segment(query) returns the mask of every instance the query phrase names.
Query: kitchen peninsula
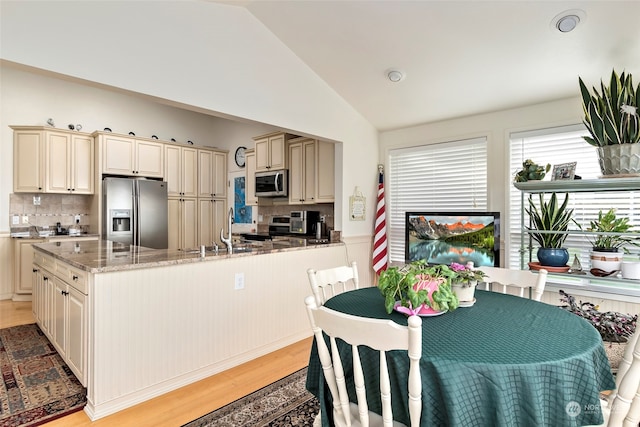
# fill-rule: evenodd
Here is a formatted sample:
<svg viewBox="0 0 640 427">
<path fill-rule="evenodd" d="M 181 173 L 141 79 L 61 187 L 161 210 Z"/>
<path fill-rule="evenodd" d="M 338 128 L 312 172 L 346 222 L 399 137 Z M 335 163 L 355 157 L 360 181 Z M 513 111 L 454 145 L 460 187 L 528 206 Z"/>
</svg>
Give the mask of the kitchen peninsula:
<svg viewBox="0 0 640 427">
<path fill-rule="evenodd" d="M 157 250 L 106 241 L 34 244 L 34 313 L 40 326 L 87 389 L 86 414 L 95 420 L 258 357 L 305 338 L 311 335 L 303 301 L 310 292 L 306 271 L 309 267 L 320 269 L 348 263 L 346 248 L 343 243 L 309 245 L 297 239 L 269 242 L 253 242 L 234 248 L 233 254 L 195 251 Z"/>
</svg>

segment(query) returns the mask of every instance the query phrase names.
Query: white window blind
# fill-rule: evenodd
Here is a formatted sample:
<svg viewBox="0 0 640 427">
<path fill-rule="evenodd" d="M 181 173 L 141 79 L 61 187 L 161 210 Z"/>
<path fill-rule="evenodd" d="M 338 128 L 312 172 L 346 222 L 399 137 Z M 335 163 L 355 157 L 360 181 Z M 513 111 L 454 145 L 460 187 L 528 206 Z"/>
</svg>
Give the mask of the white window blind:
<svg viewBox="0 0 640 427">
<path fill-rule="evenodd" d="M 513 175 L 522 168 L 522 162 L 527 159 L 531 159 L 536 163 L 544 165 L 551 164 L 552 169 L 543 180 L 551 180 L 553 165 L 577 161 L 576 174 L 585 179 L 595 179 L 601 176 L 595 147 L 590 146 L 581 137 L 588 134 L 583 125 L 576 125 L 530 132 L 512 134 L 510 138 L 510 169 Z M 569 207 L 574 209 L 573 219 L 585 229 L 589 226 L 589 222 L 597 217 L 600 210 L 606 212 L 613 207 L 617 215 L 629 217 L 631 223 L 638 227 L 640 220 L 640 214 L 634 206 L 639 196 L 638 192 L 622 191 L 618 192 L 601 192 L 569 193 Z M 508 224 L 507 263 L 510 268 L 521 268 L 520 260 L 521 240 L 521 192 L 510 184 L 510 204 Z M 569 235 L 564 245 L 571 253 L 570 264 L 576 254 L 585 270 L 589 268 L 589 253 L 592 245 L 585 235 Z M 524 239 L 524 268 L 529 260 L 529 255 L 527 249 L 528 239 Z M 533 261 L 536 261 L 537 244 L 533 241 Z M 559 202 L 563 202 L 565 193 L 558 193 Z M 576 224 L 571 224 L 569 229 L 580 230 Z M 533 201 L 537 203 L 539 195 L 532 194 Z M 524 212 L 524 222 L 528 225 L 528 216 Z M 524 201 L 526 208 L 528 205 L 528 193 Z"/>
<path fill-rule="evenodd" d="M 387 232 L 390 262 L 404 262 L 405 212 L 410 211 L 487 211 L 487 142 L 485 137 L 434 144 L 402 149 L 391 150 L 389 157 L 389 169 L 385 176 Z"/>
</svg>

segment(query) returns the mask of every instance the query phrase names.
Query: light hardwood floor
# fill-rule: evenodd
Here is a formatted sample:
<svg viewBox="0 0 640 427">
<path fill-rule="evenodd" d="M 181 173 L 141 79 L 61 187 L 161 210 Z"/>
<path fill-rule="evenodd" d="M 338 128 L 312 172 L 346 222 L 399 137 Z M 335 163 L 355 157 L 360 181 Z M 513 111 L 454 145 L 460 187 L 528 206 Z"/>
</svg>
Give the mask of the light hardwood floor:
<svg viewBox="0 0 640 427">
<path fill-rule="evenodd" d="M 107 426 L 130 427 L 167 427 L 180 426 L 284 377 L 306 366 L 308 362 L 312 339 L 309 338 L 267 355 L 182 388 L 93 422 L 81 411 L 43 425 L 48 427 Z M 31 302 L 16 302 L 5 300 L 0 302 L 0 328 L 8 327 L 35 322 L 31 310 Z"/>
</svg>

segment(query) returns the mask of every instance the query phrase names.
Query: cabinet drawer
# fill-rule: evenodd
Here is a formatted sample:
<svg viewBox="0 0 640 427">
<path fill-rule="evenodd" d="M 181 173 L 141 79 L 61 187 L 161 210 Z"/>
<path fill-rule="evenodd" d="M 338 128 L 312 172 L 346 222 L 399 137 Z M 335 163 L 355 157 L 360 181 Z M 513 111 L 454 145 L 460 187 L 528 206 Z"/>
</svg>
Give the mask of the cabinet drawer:
<svg viewBox="0 0 640 427">
<path fill-rule="evenodd" d="M 57 262 L 56 271 L 56 276 L 63 280 L 71 286 L 86 295 L 87 293 L 87 273 L 69 265 L 61 262 Z"/>
<path fill-rule="evenodd" d="M 33 262 L 38 265 L 51 271 L 55 271 L 55 259 L 48 255 L 42 253 L 38 251 L 34 251 L 34 257 Z"/>
</svg>

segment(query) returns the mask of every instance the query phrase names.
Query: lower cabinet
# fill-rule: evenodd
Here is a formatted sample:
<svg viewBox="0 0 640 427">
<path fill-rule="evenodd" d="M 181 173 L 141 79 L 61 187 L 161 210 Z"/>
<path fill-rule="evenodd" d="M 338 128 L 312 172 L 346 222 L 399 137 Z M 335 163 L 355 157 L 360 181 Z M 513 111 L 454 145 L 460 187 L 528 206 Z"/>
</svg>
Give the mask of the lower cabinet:
<svg viewBox="0 0 640 427">
<path fill-rule="evenodd" d="M 34 285 L 31 272 L 32 264 L 34 253 L 32 246 L 33 243 L 41 243 L 45 241 L 44 239 L 16 239 L 14 242 L 14 275 L 15 293 L 14 300 L 27 300 L 31 299 L 32 289 Z"/>
<path fill-rule="evenodd" d="M 34 288 L 33 300 L 34 314 L 36 321 L 45 334 L 50 340 L 62 358 L 81 383 L 86 387 L 87 367 L 87 333 L 86 329 L 87 317 L 87 274 L 67 264 L 47 256 L 36 253 L 33 266 Z"/>
<path fill-rule="evenodd" d="M 168 203 L 168 222 L 169 226 L 168 235 L 168 249 L 185 249 L 196 248 L 198 244 L 197 224 L 198 216 L 197 198 L 169 198 Z"/>
</svg>

